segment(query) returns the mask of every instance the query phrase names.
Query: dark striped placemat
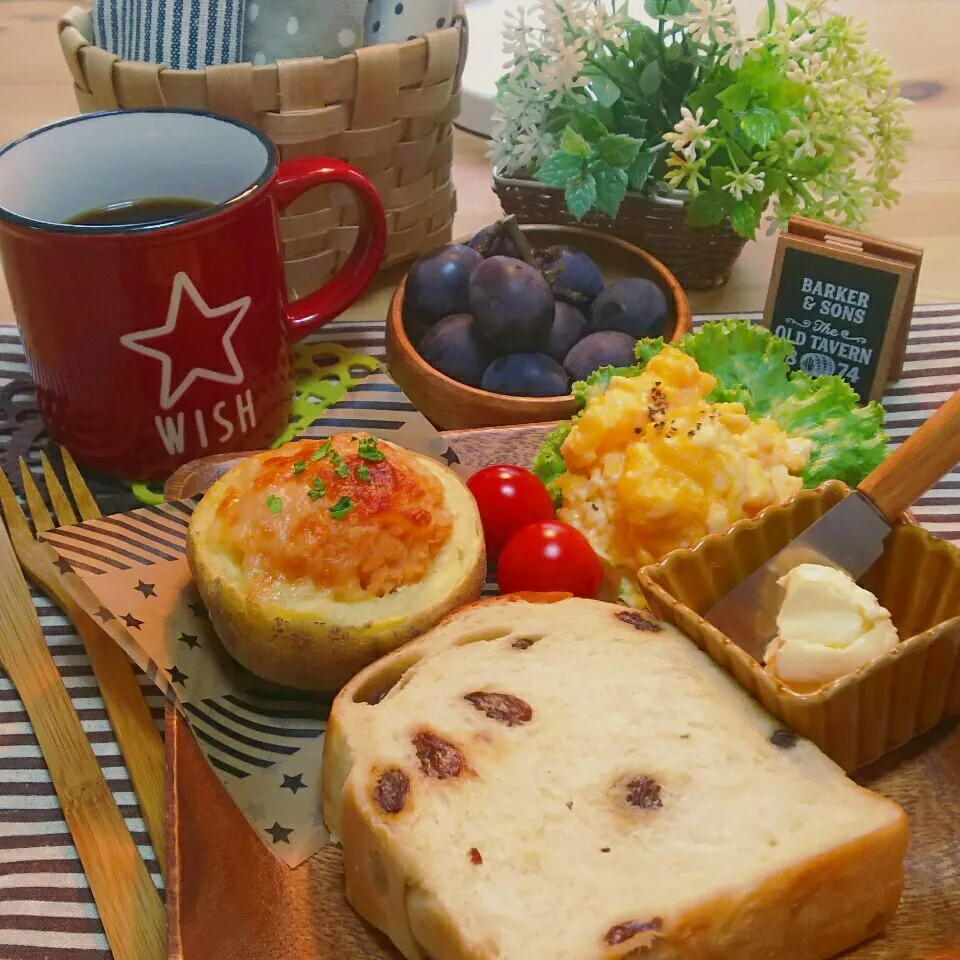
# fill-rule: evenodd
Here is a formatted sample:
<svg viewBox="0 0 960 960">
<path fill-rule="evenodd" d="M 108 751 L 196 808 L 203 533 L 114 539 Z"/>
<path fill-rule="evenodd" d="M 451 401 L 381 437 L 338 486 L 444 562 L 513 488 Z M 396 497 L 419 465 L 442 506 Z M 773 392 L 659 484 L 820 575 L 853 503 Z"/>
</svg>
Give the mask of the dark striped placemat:
<svg viewBox="0 0 960 960">
<path fill-rule="evenodd" d="M 5 674 L 0 670 L 0 960 L 93 960 L 110 956 L 99 918 L 42 758 L 19 698 Z M 900 442 L 960 386 L 960 303 L 916 308 L 903 379 L 889 389 L 884 399 L 892 441 Z M 56 608 L 40 593 L 32 593 L 48 643 L 111 788 L 157 884 L 162 885 L 145 828 L 81 642 Z M 16 452 L 24 451 L 32 468 L 39 470 L 38 452 L 44 440 L 29 382 L 29 373 L 17 331 L 0 330 L 0 460 L 11 479 L 15 479 Z M 960 470 L 940 482 L 916 507 L 917 519 L 940 536 L 960 542 Z M 383 358 L 383 324 L 377 323 L 335 323 L 325 335 L 346 348 Z M 125 511 L 136 505 L 125 488 L 104 478 L 90 478 L 105 513 Z M 139 676 L 157 723 L 161 723 L 165 701 L 144 675 Z"/>
</svg>

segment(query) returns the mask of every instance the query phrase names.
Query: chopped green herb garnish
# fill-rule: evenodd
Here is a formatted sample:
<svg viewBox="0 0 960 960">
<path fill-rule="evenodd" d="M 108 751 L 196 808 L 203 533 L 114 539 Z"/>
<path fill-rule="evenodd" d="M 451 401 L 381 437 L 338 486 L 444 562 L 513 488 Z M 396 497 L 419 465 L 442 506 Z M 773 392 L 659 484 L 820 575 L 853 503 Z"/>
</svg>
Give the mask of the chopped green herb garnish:
<svg viewBox="0 0 960 960">
<path fill-rule="evenodd" d="M 328 508 L 330 514 L 334 520 L 341 520 L 356 507 L 350 496 L 342 496 L 332 507 Z"/>
<path fill-rule="evenodd" d="M 370 471 L 366 466 L 362 466 L 356 469 L 356 477 L 362 482 L 367 483 L 371 482 L 371 476 Z"/>
<path fill-rule="evenodd" d="M 347 478 L 349 475 L 349 468 L 341 456 L 337 452 L 333 452 L 330 456 L 331 463 L 334 465 L 334 473 L 341 478 Z"/>
<path fill-rule="evenodd" d="M 281 514 L 283 506 L 281 498 L 275 495 L 269 495 L 266 499 L 266 504 L 269 510 L 274 514 Z"/>
<path fill-rule="evenodd" d="M 359 441 L 358 448 L 359 457 L 372 462 L 384 461 L 386 455 L 378 449 L 378 442 L 376 438 L 369 437 Z"/>
<path fill-rule="evenodd" d="M 308 490 L 308 495 L 313 502 L 315 502 L 326 495 L 326 489 L 324 480 L 318 477 L 314 477 L 312 489 Z"/>
<path fill-rule="evenodd" d="M 332 445 L 331 440 L 328 439 L 312 454 L 310 459 L 315 462 L 325 458 L 329 455 Z"/>
<path fill-rule="evenodd" d="M 301 459 L 295 462 L 293 466 L 293 470 L 294 476 L 297 476 L 303 472 L 306 468 L 306 461 Z"/>
</svg>

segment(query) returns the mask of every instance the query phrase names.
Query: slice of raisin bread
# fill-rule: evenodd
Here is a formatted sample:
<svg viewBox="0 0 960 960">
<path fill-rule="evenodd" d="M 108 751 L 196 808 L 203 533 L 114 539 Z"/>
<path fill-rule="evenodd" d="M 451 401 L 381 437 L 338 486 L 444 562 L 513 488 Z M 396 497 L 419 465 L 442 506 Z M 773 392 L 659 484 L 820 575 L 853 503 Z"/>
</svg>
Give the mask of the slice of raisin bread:
<svg viewBox="0 0 960 960">
<path fill-rule="evenodd" d="M 880 931 L 900 902 L 907 837 L 906 816 L 896 805 L 856 785 L 813 745 L 779 726 L 735 682 L 678 632 L 635 611 L 594 601 L 498 598 L 464 608 L 425 636 L 364 670 L 338 697 L 331 713 L 324 756 L 324 803 L 328 826 L 342 840 L 348 899 L 363 917 L 386 933 L 409 960 L 588 960 L 626 957 L 651 960 L 822 960 Z"/>
</svg>

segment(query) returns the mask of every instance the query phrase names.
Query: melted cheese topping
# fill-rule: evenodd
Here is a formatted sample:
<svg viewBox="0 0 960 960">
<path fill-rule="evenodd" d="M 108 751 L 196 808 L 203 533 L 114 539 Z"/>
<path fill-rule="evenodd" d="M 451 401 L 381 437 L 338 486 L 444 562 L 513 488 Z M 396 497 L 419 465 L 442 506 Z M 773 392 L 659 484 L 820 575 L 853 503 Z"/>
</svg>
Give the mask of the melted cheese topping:
<svg viewBox="0 0 960 960">
<path fill-rule="evenodd" d="M 798 474 L 806 464 L 813 444 L 808 439 L 789 437 L 773 419 L 750 420 L 741 404 L 708 402 L 706 398 L 716 384 L 716 378 L 700 370 L 695 360 L 673 347 L 665 347 L 636 378 L 613 377 L 606 392 L 591 399 L 561 448 L 568 471 L 558 482 L 564 496 L 559 518 L 580 528 L 603 558 L 630 575 L 676 548 L 695 544 L 707 534 L 721 532 L 743 517 L 751 517 L 770 504 L 784 502 L 803 488 Z"/>
<path fill-rule="evenodd" d="M 288 444 L 262 461 L 253 477 L 243 476 L 223 497 L 216 514 L 217 545 L 242 572 L 254 596 L 269 596 L 279 583 L 312 584 L 334 600 L 352 602 L 382 597 L 423 579 L 450 536 L 454 521 L 444 504 L 444 488 L 437 477 L 422 467 L 407 451 L 382 444 L 374 452 L 384 457 L 372 460 L 361 455 L 361 442 L 369 439 L 364 435 L 340 434 L 326 446 L 310 439 Z"/>
</svg>

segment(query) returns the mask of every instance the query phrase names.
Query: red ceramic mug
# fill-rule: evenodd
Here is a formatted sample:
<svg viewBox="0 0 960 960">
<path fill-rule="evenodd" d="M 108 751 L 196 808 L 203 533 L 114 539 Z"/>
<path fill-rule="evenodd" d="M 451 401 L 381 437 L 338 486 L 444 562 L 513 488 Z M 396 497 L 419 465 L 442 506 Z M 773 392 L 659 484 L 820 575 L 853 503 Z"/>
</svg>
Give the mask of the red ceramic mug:
<svg viewBox="0 0 960 960">
<path fill-rule="evenodd" d="M 0 256 L 36 385 L 40 410 L 51 435 L 89 467 L 135 479 L 162 479 L 186 461 L 208 454 L 266 447 L 287 425 L 292 391 L 289 345 L 335 318 L 360 295 L 382 262 L 386 235 L 383 207 L 372 184 L 354 168 L 328 157 L 279 161 L 273 144 L 255 128 L 220 116 L 192 111 L 145 110 L 87 114 L 44 127 L 0 149 Z M 320 184 L 343 184 L 355 193 L 361 213 L 357 245 L 339 273 L 321 289 L 293 302 L 286 295 L 277 214 L 305 191 Z M 115 214 L 85 215 L 81 224 L 66 222 L 86 212 L 107 210 L 132 201 L 156 201 L 138 208 L 146 220 L 125 224 L 92 222 Z"/>
</svg>

